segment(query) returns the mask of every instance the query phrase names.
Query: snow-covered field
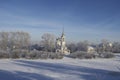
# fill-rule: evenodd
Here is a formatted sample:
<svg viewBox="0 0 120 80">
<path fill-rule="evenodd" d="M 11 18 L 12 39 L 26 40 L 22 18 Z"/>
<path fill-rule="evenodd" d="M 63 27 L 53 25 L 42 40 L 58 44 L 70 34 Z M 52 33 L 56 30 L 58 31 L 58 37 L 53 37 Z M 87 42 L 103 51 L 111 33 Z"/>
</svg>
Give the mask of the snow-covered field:
<svg viewBox="0 0 120 80">
<path fill-rule="evenodd" d="M 35 60 L 19 59 L 15 60 L 9 59 L 1 59 L 0 62 L 0 80 L 120 80 L 120 55 L 116 55 L 118 56 L 116 58 L 106 59 L 74 59 L 66 57 L 64 59 L 58 60 L 53 60 L 49 59 L 45 60 L 39 60 L 41 59 Z"/>
</svg>

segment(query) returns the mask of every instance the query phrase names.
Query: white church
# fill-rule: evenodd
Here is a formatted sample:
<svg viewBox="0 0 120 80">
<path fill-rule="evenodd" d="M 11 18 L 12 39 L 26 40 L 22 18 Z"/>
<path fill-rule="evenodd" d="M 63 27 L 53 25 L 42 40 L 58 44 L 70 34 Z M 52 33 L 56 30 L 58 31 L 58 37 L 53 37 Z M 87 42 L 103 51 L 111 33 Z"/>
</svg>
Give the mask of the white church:
<svg viewBox="0 0 120 80">
<path fill-rule="evenodd" d="M 67 50 L 65 39 L 64 29 L 61 36 L 62 37 L 57 38 L 56 41 L 56 54 L 57 52 L 61 53 L 66 54 L 64 55 L 70 54 L 70 50 L 68 48 Z"/>
</svg>

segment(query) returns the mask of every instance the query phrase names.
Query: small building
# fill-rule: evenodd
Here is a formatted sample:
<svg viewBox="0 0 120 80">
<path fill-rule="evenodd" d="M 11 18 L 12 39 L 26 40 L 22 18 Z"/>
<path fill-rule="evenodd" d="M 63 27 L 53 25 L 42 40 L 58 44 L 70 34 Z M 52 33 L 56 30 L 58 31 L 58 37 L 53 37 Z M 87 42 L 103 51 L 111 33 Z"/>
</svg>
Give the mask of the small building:
<svg viewBox="0 0 120 80">
<path fill-rule="evenodd" d="M 61 36 L 62 37 L 57 38 L 56 41 L 56 53 L 59 52 L 65 54 L 70 54 L 70 50 L 68 49 L 67 49 L 65 40 L 64 29 Z"/>
<path fill-rule="evenodd" d="M 95 50 L 92 46 L 88 46 L 87 48 L 87 52 L 90 53 L 95 52 Z"/>
</svg>

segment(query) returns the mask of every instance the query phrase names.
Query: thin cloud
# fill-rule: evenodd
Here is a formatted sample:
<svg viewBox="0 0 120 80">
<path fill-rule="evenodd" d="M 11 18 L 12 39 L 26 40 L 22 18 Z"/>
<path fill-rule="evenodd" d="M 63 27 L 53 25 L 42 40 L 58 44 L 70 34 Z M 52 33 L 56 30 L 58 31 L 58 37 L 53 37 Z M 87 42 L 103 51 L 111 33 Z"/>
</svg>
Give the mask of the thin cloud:
<svg viewBox="0 0 120 80">
<path fill-rule="evenodd" d="M 53 21 L 40 19 L 35 18 L 37 19 L 30 17 L 18 15 L 15 14 L 15 15 L 7 11 L 3 10 L 2 9 L 2 13 L 0 13 L 0 18 L 1 16 L 0 23 L 3 24 L 14 25 L 18 25 L 16 24 L 21 25 L 27 25 L 32 27 L 36 27 L 47 26 L 49 28 L 53 28 L 63 26 L 61 24 L 56 21 Z M 4 19 L 5 20 L 2 19 L 3 17 Z"/>
</svg>

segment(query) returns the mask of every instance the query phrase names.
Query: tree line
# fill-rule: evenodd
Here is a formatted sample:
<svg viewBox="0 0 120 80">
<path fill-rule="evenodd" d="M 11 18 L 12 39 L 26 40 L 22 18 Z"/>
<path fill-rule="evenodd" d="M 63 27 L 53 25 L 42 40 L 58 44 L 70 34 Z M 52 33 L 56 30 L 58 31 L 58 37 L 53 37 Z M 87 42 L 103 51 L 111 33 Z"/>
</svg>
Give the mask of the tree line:
<svg viewBox="0 0 120 80">
<path fill-rule="evenodd" d="M 86 52 L 88 48 L 88 46 L 90 46 L 94 48 L 97 53 L 106 52 L 119 53 L 120 53 L 120 42 L 111 42 L 107 40 L 101 40 L 101 42 L 99 43 L 89 43 L 91 42 L 84 40 L 86 41 L 81 41 L 77 43 L 71 43 L 67 44 L 68 49 L 72 50 L 71 51 L 71 53 L 78 51 L 85 51 Z"/>
<path fill-rule="evenodd" d="M 22 32 L 18 31 L 20 32 L 0 32 L 0 49 L 3 50 L 8 51 L 6 50 L 20 49 L 24 49 L 22 48 L 28 49 L 28 47 L 30 43 L 30 37 L 29 33 L 21 31 Z"/>
<path fill-rule="evenodd" d="M 0 32 L 0 57 L 8 57 L 6 58 L 11 57 L 9 58 L 13 57 L 16 58 L 25 57 L 30 58 L 28 57 L 37 58 L 62 58 L 63 55 L 60 53 L 55 53 L 55 47 L 56 49 L 55 43 L 55 39 L 56 39 L 54 34 L 46 33 L 44 33 L 41 37 L 41 41 L 38 43 L 34 44 L 34 42 L 32 45 L 31 40 L 31 38 L 29 33 L 21 31 L 16 31 L 18 32 Z M 87 57 L 85 56 L 90 57 L 91 55 L 89 54 L 85 55 L 85 53 L 89 53 L 86 51 L 88 50 L 88 46 L 90 46 L 94 48 L 95 52 L 92 54 L 92 57 L 96 56 L 94 55 L 93 55 L 95 53 L 99 54 L 100 55 L 107 52 L 107 53 L 110 52 L 110 57 L 111 55 L 111 53 L 120 53 L 120 43 L 118 42 L 113 42 L 112 44 L 108 44 L 111 43 L 107 40 L 102 40 L 101 43 L 90 43 L 89 41 L 85 40 L 86 41 L 81 41 L 77 43 L 67 43 L 67 47 L 70 51 L 70 53 L 71 55 L 77 57 L 75 56 L 80 57 L 82 56 Z M 108 54 L 107 56 L 109 56 Z"/>
</svg>

